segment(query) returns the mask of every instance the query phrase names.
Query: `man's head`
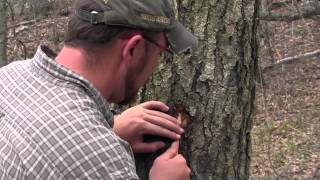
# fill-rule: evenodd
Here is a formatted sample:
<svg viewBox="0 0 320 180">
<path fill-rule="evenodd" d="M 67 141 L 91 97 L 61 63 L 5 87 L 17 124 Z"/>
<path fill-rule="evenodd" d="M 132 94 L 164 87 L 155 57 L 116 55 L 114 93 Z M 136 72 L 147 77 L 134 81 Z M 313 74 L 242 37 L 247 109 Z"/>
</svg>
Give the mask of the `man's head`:
<svg viewBox="0 0 320 180">
<path fill-rule="evenodd" d="M 196 48 L 197 42 L 196 38 L 183 27 L 175 18 L 173 7 L 171 0 L 77 0 L 74 5 L 74 12 L 70 18 L 65 43 L 66 45 L 84 50 L 89 59 L 94 56 L 107 56 L 107 54 L 103 54 L 110 45 L 119 47 L 111 53 L 118 53 L 118 56 L 112 56 L 120 63 L 118 67 L 124 76 L 118 75 L 114 77 L 122 77 L 123 79 L 119 79 L 118 90 L 122 86 L 122 93 L 119 97 L 108 99 L 115 102 L 123 102 L 128 100 L 135 95 L 141 85 L 143 85 L 155 66 L 157 58 L 161 52 L 172 51 L 178 54 L 187 52 L 191 52 Z M 103 58 L 98 58 L 101 62 Z M 111 61 L 109 57 L 108 61 Z"/>
</svg>

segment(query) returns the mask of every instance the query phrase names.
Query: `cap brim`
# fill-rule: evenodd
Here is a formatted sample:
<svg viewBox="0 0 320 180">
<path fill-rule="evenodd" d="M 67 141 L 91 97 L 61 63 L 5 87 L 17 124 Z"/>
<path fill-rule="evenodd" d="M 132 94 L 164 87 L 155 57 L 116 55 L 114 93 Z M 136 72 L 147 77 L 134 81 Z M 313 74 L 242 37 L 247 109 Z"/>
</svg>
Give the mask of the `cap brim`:
<svg viewBox="0 0 320 180">
<path fill-rule="evenodd" d="M 178 54 L 187 53 L 191 53 L 195 52 L 196 49 L 198 44 L 197 38 L 179 22 L 176 22 L 175 26 L 171 29 L 166 32 L 166 35 L 172 51 Z"/>
</svg>

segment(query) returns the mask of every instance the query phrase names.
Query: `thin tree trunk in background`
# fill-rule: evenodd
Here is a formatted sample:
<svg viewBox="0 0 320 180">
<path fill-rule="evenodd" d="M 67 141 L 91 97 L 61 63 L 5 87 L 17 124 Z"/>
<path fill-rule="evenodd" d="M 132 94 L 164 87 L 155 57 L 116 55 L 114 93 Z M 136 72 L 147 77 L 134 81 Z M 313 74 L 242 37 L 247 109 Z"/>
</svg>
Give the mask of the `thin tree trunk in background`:
<svg viewBox="0 0 320 180">
<path fill-rule="evenodd" d="M 7 7 L 6 0 L 0 0 L 0 67 L 4 66 L 6 64 L 7 60 L 6 49 L 7 45 L 6 28 L 6 18 L 7 20 L 6 11 Z"/>
<path fill-rule="evenodd" d="M 255 77 L 257 72 L 258 62 L 257 52 L 258 47 L 257 40 L 258 12 L 261 0 L 178 0 L 177 3 L 180 20 L 185 24 L 198 36 L 200 44 L 196 55 L 189 57 L 175 57 L 174 61 L 163 62 L 159 65 L 158 70 L 152 77 L 150 81 L 140 95 L 141 101 L 154 100 L 160 100 L 169 104 L 179 104 L 185 107 L 191 118 L 181 143 L 180 149 L 186 158 L 192 170 L 192 179 L 202 180 L 231 179 L 248 179 L 250 158 L 251 141 L 250 134 L 252 126 L 252 120 L 254 113 L 255 85 Z M 147 156 L 137 156 L 137 170 L 141 179 L 148 179 L 148 168 L 152 163 L 148 162 Z"/>
</svg>

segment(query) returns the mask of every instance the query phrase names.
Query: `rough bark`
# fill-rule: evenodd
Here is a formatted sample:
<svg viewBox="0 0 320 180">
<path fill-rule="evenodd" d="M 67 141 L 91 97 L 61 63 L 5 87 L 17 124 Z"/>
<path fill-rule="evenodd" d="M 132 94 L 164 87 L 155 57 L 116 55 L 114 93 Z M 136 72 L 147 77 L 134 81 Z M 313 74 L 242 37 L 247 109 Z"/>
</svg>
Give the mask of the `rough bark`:
<svg viewBox="0 0 320 180">
<path fill-rule="evenodd" d="M 250 152 L 251 142 L 250 134 L 252 125 L 252 117 L 254 113 L 255 85 L 255 78 L 258 66 L 257 51 L 257 38 L 258 12 L 261 0 L 178 0 L 177 4 L 180 20 L 185 24 L 198 36 L 200 43 L 198 50 L 195 55 L 175 57 L 173 61 L 161 62 L 158 69 L 142 92 L 140 100 L 145 101 L 153 99 L 160 100 L 169 104 L 180 104 L 185 107 L 191 118 L 182 141 L 180 150 L 186 158 L 192 170 L 192 179 L 202 180 L 225 179 L 248 179 L 249 175 Z M 138 173 L 141 179 L 147 179 L 150 163 L 148 157 L 140 155 L 137 159 Z"/>
<path fill-rule="evenodd" d="M 6 11 L 6 0 L 0 0 L 0 67 L 5 65 L 6 63 L 7 56 L 6 53 L 6 46 L 7 42 L 6 31 L 6 18 L 7 20 Z"/>
</svg>

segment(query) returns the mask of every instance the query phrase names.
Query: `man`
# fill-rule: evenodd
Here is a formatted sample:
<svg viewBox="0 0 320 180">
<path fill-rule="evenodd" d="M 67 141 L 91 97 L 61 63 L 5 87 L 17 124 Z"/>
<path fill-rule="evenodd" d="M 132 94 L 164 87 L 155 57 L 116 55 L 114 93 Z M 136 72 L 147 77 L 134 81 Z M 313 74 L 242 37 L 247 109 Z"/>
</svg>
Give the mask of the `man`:
<svg viewBox="0 0 320 180">
<path fill-rule="evenodd" d="M 152 134 L 162 136 L 176 140 L 169 149 L 155 160 L 149 176 L 153 180 L 180 180 L 189 179 L 190 171 L 184 158 L 178 154 L 178 140 L 183 132 L 176 119 L 166 114 L 169 108 L 161 102 L 153 101 L 144 103 L 129 109 L 114 118 L 109 108 L 108 102 L 123 103 L 129 102 L 151 74 L 160 54 L 170 51 L 180 53 L 193 50 L 196 45 L 196 40 L 180 23 L 175 20 L 171 1 L 167 0 L 77 0 L 74 6 L 74 12 L 71 17 L 66 35 L 65 45 L 57 56 L 48 48 L 40 45 L 33 59 L 24 61 L 14 62 L 0 70 L 0 118 L 0 175 L 2 179 L 138 179 L 135 169 L 133 153 L 153 152 L 165 146 L 162 142 L 144 143 L 143 134 Z"/>
</svg>

